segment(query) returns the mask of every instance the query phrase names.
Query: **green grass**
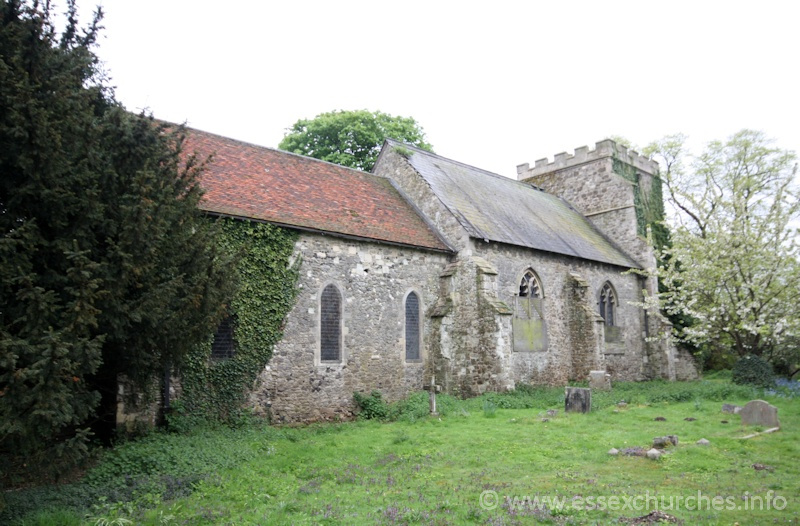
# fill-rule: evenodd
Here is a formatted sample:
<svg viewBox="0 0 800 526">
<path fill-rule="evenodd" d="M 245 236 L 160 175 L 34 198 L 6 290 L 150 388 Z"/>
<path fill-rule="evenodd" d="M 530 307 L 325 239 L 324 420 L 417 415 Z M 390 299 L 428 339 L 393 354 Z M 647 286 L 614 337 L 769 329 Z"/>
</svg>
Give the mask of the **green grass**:
<svg viewBox="0 0 800 526">
<path fill-rule="evenodd" d="M 622 517 L 642 516 L 653 510 L 592 510 L 515 508 L 503 502 L 504 497 L 627 498 L 649 494 L 667 497 L 720 496 L 736 506 L 744 506 L 743 495 L 763 497 L 770 491 L 786 499 L 785 510 L 663 510 L 691 524 L 752 524 L 800 522 L 800 419 L 797 398 L 765 398 L 778 407 L 783 430 L 745 441 L 737 438 L 754 430 L 742 428 L 738 416 L 719 413 L 722 402 L 742 404 L 755 396 L 754 391 L 719 380 L 689 383 L 617 384 L 611 393 L 594 393 L 592 414 L 563 414 L 563 389 L 524 388 L 506 395 L 493 394 L 467 401 L 439 396 L 440 419 L 425 416 L 427 393 L 416 394 L 387 411 L 393 422 L 366 421 L 296 428 L 254 427 L 237 430 L 197 430 L 189 435 L 156 434 L 111 450 L 81 483 L 58 489 L 40 488 L 5 495 L 8 507 L 20 510 L 24 501 L 35 506 L 18 525 L 94 524 L 98 519 L 130 518 L 134 524 L 524 524 L 614 524 Z M 654 436 L 678 434 L 681 445 L 657 462 L 639 457 L 607 455 L 609 448 L 648 447 Z M 479 498 L 486 491 L 495 492 L 501 500 L 495 509 L 481 508 Z M 752 469 L 755 462 L 774 467 L 773 471 Z M 710 447 L 694 445 L 701 437 L 711 441 Z M 629 404 L 622 410 L 614 404 L 624 399 Z M 546 416 L 546 409 L 558 409 L 557 416 Z M 6 517 L 21 517 L 6 510 Z"/>
</svg>

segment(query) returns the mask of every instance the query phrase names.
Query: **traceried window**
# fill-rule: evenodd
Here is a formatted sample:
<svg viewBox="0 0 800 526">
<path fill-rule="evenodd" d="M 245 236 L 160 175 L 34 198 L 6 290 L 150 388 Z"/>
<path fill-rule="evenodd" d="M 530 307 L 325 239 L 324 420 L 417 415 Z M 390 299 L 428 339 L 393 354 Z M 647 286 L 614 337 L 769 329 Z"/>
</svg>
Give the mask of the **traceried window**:
<svg viewBox="0 0 800 526">
<path fill-rule="evenodd" d="M 225 360 L 233 357 L 235 353 L 236 342 L 234 337 L 235 319 L 233 316 L 226 316 L 221 322 L 215 332 L 211 348 L 211 358 L 217 360 Z"/>
<path fill-rule="evenodd" d="M 342 329 L 341 325 L 342 315 L 342 300 L 340 292 L 335 285 L 329 284 L 323 289 L 320 302 L 320 359 L 324 362 L 337 362 L 341 361 L 342 353 Z"/>
<path fill-rule="evenodd" d="M 526 352 L 543 351 L 547 349 L 547 332 L 544 320 L 544 295 L 540 280 L 532 269 L 528 269 L 524 273 L 519 285 L 519 292 L 513 297 L 514 312 L 512 320 L 512 329 L 514 341 L 514 352 Z"/>
<path fill-rule="evenodd" d="M 418 294 L 412 291 L 406 296 L 405 305 L 405 357 L 406 361 L 415 361 L 420 360 L 420 344 L 421 340 L 420 313 L 420 303 Z"/>
<path fill-rule="evenodd" d="M 540 283 L 535 273 L 531 270 L 527 270 L 522 279 L 520 284 L 519 295 L 520 297 L 541 298 L 542 296 Z"/>
<path fill-rule="evenodd" d="M 608 327 L 612 327 L 616 326 L 616 313 L 618 302 L 613 288 L 609 282 L 606 282 L 601 289 L 599 300 L 599 307 L 600 315 L 605 321 L 605 323 Z"/>
</svg>

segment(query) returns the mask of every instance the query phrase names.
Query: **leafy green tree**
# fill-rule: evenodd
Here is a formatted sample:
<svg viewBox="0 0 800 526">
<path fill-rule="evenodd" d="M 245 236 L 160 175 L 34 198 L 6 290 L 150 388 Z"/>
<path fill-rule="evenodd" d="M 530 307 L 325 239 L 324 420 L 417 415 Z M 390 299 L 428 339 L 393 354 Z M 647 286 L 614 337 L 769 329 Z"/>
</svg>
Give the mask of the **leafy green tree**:
<svg viewBox="0 0 800 526">
<path fill-rule="evenodd" d="M 176 365 L 193 344 L 208 338 L 230 293 L 229 258 L 215 247 L 216 225 L 201 215 L 197 206 L 202 194 L 196 180 L 204 164 L 182 154 L 183 130 L 157 123 L 150 116 L 129 114 L 103 84 L 94 49 L 101 12 L 84 31 L 77 26 L 75 1 L 69 1 L 66 28 L 60 35 L 53 29 L 51 4 L 10 0 L 0 3 L 0 265 L 0 454 L 25 456 L 29 465 L 37 455 L 51 463 L 60 455 L 78 457 L 84 452 L 87 427 L 104 393 L 113 403 L 117 376 L 122 372 L 142 386 L 172 363 Z"/>
<path fill-rule="evenodd" d="M 321 114 L 312 119 L 300 119 L 288 130 L 278 147 L 283 150 L 370 172 L 373 167 L 385 139 L 394 139 L 431 152 L 432 146 L 426 142 L 424 132 L 414 119 L 409 117 L 396 117 L 380 112 L 371 112 L 364 110 L 355 111 L 335 111 Z"/>
<path fill-rule="evenodd" d="M 763 133 L 743 129 L 724 142 L 713 141 L 700 156 L 690 157 L 684 149 L 685 136 L 670 136 L 650 145 L 645 151 L 657 157 L 664 168 L 662 175 L 674 213 L 670 246 L 662 253 L 663 266 L 657 271 L 668 289 L 660 297 L 668 312 L 689 317 L 691 322 L 682 328 L 679 338 L 695 344 L 711 346 L 718 363 L 731 363 L 735 358 L 750 355 L 760 356 L 773 363 L 785 360 L 792 352 L 790 345 L 800 334 L 800 314 L 797 303 L 800 298 L 797 231 L 791 224 L 800 214 L 800 202 L 794 180 L 796 174 L 795 153 L 775 148 Z"/>
</svg>

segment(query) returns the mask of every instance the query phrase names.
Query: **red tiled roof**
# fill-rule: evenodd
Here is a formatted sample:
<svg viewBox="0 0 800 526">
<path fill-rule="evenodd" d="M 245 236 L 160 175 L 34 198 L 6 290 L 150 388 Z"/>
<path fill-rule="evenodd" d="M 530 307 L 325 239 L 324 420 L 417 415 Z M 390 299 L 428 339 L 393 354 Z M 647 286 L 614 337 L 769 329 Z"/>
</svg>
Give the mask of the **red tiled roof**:
<svg viewBox="0 0 800 526">
<path fill-rule="evenodd" d="M 306 157 L 250 144 L 188 128 L 185 152 L 196 152 L 201 159 L 213 154 L 212 160 L 200 179 L 205 194 L 200 206 L 205 211 L 230 216 L 260 220 L 290 226 L 335 234 L 444 251 L 450 250 L 414 209 L 399 193 L 386 178 Z"/>
</svg>

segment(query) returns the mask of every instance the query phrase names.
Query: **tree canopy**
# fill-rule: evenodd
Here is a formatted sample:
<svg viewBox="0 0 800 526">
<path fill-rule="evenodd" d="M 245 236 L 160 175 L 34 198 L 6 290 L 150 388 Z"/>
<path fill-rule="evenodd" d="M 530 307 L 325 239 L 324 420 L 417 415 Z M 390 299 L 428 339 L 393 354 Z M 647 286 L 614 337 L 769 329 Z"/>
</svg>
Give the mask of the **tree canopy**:
<svg viewBox="0 0 800 526">
<path fill-rule="evenodd" d="M 432 151 L 431 145 L 426 142 L 423 130 L 413 118 L 394 116 L 377 111 L 356 110 L 358 111 L 335 111 L 321 114 L 312 119 L 300 119 L 288 130 L 278 147 L 283 150 L 370 172 L 374 165 L 385 139 L 389 138 L 409 144 L 428 151 Z"/>
<path fill-rule="evenodd" d="M 11 0 L 0 5 L 0 279 L 0 452 L 28 455 L 39 452 L 81 453 L 90 418 L 95 414 L 105 387 L 113 403 L 118 373 L 123 373 L 142 384 L 178 361 L 193 345 L 210 337 L 230 292 L 229 258 L 216 247 L 215 225 L 196 208 L 201 195 L 197 180 L 203 162 L 182 155 L 183 131 L 157 122 L 150 116 L 129 114 L 103 83 L 94 49 L 101 14 L 99 10 L 89 28 L 79 29 L 74 0 L 68 3 L 66 29 L 59 35 L 53 27 L 51 5 Z"/>
<path fill-rule="evenodd" d="M 796 158 L 795 153 L 775 148 L 763 133 L 743 129 L 725 141 L 713 141 L 701 155 L 691 158 L 684 149 L 685 136 L 670 136 L 650 145 L 645 151 L 654 155 L 664 166 L 662 177 L 675 213 L 671 235 L 671 247 L 665 249 L 660 276 L 668 288 L 662 295 L 667 311 L 689 316 L 693 322 L 682 329 L 681 338 L 692 343 L 709 345 L 722 363 L 731 363 L 736 356 L 757 355 L 779 365 L 798 360 L 793 343 L 800 334 L 800 297 L 797 231 L 793 223 L 800 215 L 800 202 L 795 182 Z"/>
</svg>

